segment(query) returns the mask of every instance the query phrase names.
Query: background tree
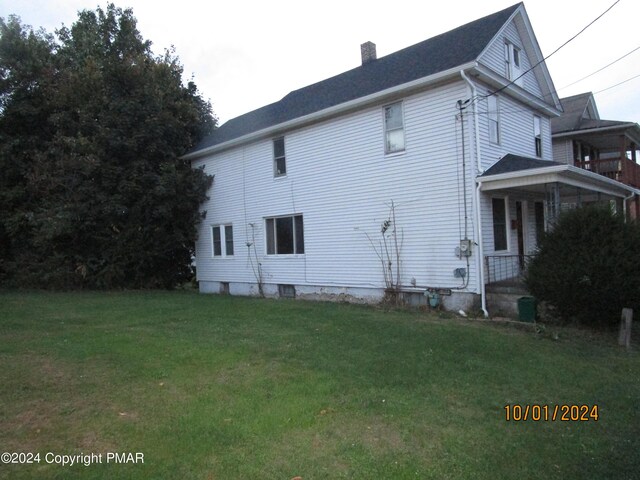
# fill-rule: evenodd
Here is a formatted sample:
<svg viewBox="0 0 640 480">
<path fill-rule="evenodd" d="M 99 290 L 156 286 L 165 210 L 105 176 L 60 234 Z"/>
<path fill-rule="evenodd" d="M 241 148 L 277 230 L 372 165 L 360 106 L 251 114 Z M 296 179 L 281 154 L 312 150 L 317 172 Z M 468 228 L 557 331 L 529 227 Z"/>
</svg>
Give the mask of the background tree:
<svg viewBox="0 0 640 480">
<path fill-rule="evenodd" d="M 627 307 L 640 311 L 640 225 L 636 222 L 625 223 L 622 217 L 612 213 L 608 207 L 584 207 L 564 213 L 553 230 L 544 235 L 538 253 L 531 261 L 526 278 L 528 286 L 534 296 L 555 306 L 565 321 L 577 320 L 581 323 L 602 326 L 614 326 L 619 323 L 622 308 Z"/>
<path fill-rule="evenodd" d="M 142 39 L 131 10 L 121 10 L 110 3 L 106 10 L 82 11 L 71 28 L 58 29 L 55 36 L 23 26 L 15 16 L 0 22 L 0 169 L 3 173 L 0 185 L 0 280 L 6 284 L 55 288 L 170 287 L 189 278 L 197 225 L 201 218 L 199 208 L 212 179 L 179 157 L 216 126 L 210 104 L 201 98 L 194 83 L 182 84 L 183 69 L 172 49 L 157 57 L 151 52 L 151 42 Z"/>
</svg>

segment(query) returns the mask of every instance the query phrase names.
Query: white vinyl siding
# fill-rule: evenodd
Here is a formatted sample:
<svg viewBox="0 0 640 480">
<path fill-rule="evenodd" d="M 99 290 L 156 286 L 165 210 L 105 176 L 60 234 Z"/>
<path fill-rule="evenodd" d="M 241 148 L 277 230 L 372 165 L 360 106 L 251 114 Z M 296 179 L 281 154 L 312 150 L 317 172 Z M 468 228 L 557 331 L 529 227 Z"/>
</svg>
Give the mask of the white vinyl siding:
<svg viewBox="0 0 640 480">
<path fill-rule="evenodd" d="M 404 138 L 411 147 L 400 156 L 387 155 L 382 145 L 385 134 L 383 110 L 387 103 L 368 108 L 300 129 L 286 132 L 287 176 L 274 183 L 270 160 L 273 154 L 272 139 L 261 140 L 193 162 L 194 168 L 205 164 L 207 173 L 216 175 L 214 184 L 208 193 L 210 198 L 201 208 L 207 211 L 206 222 L 232 221 L 237 241 L 234 265 L 213 263 L 202 255 L 202 234 L 197 245 L 198 278 L 205 281 L 256 282 L 250 257 L 260 262 L 265 283 L 304 286 L 344 286 L 356 288 L 385 288 L 384 280 L 379 260 L 368 238 L 378 243 L 381 223 L 389 216 L 390 201 L 395 201 L 398 228 L 402 232 L 401 271 L 402 283 L 408 286 L 414 277 L 418 285 L 459 285 L 461 280 L 453 276 L 453 268 L 467 268 L 466 260 L 452 256 L 453 249 L 460 244 L 460 228 L 464 221 L 458 185 L 461 181 L 460 136 L 456 129 L 456 102 L 467 95 L 466 85 L 460 81 L 404 98 L 402 102 Z M 266 219 L 292 215 L 304 211 L 304 255 L 266 255 Z M 468 211 L 472 217 L 473 164 L 467 161 Z M 477 291 L 475 268 L 477 263 L 471 261 L 469 291 Z M 472 131 L 471 116 L 465 116 L 468 126 L 467 132 Z M 469 228 L 469 238 L 473 238 L 473 228 Z M 472 147 L 466 142 L 467 155 Z"/>
<path fill-rule="evenodd" d="M 483 169 L 488 169 L 501 158 L 509 153 L 532 158 L 536 158 L 535 143 L 533 139 L 533 112 L 526 105 L 515 100 L 506 94 L 499 95 L 499 143 L 495 143 L 491 140 L 489 111 L 488 102 L 479 106 L 479 118 L 482 164 Z M 543 116 L 539 116 L 541 120 L 542 142 L 542 160 L 552 160 L 551 134 L 550 119 Z M 487 95 L 493 90 L 479 83 L 478 88 L 478 95 Z"/>
<path fill-rule="evenodd" d="M 542 91 L 536 77 L 537 69 L 529 71 L 533 65 L 527 54 L 526 44 L 520 34 L 516 22 L 512 22 L 505 27 L 502 36 L 497 37 L 493 43 L 486 49 L 484 54 L 480 56 L 479 60 L 481 64 L 485 65 L 500 75 L 511 80 L 507 74 L 506 55 L 506 45 L 510 44 L 519 51 L 520 73 L 519 75 L 527 71 L 517 83 L 520 86 L 532 94 L 538 96 L 542 96 Z M 527 47 L 532 49 L 532 44 Z"/>
<path fill-rule="evenodd" d="M 573 144 L 571 140 L 561 139 L 556 140 L 552 140 L 553 156 L 553 160 L 560 163 L 565 163 L 570 165 L 574 165 L 573 154 Z"/>
<path fill-rule="evenodd" d="M 458 100 L 468 98 L 468 85 L 459 80 L 402 99 L 403 137 L 408 147 L 402 155 L 388 155 L 385 150 L 386 138 L 384 109 L 391 105 L 385 102 L 305 127 L 286 132 L 287 175 L 273 181 L 273 139 L 267 138 L 233 148 L 193 162 L 194 168 L 204 165 L 206 173 L 215 174 L 215 181 L 202 208 L 209 224 L 234 224 L 235 262 L 214 262 L 202 228 L 196 248 L 198 280 L 215 282 L 250 284 L 256 284 L 255 264 L 259 262 L 264 283 L 319 289 L 323 286 L 365 289 L 384 289 L 385 285 L 379 258 L 371 244 L 379 245 L 381 224 L 389 215 L 391 200 L 396 206 L 396 222 L 401 235 L 401 283 L 407 287 L 414 278 L 416 285 L 459 286 L 462 282 L 451 273 L 456 268 L 468 268 L 469 284 L 466 291 L 478 292 L 476 259 L 468 263 L 452 253 L 464 235 L 464 222 L 461 126 L 455 107 Z M 479 106 L 481 166 L 486 169 L 508 153 L 533 157 L 535 153 L 532 138 L 532 109 L 502 94 L 499 101 L 500 121 L 500 145 L 489 141 L 489 118 Z M 268 219 L 296 216 L 302 212 L 304 216 L 304 254 L 267 254 Z M 483 194 L 481 201 L 485 254 L 490 255 L 493 250 L 492 199 Z M 475 161 L 467 161 L 467 193 L 468 237 L 476 243 L 472 200 L 476 167 Z M 475 115 L 464 115 L 466 160 L 475 159 Z M 543 155 L 550 155 L 551 150 L 548 118 L 541 116 Z M 486 95 L 490 88 L 477 83 L 478 95 Z M 515 207 L 512 200 L 507 207 L 507 225 Z M 512 230 L 508 229 L 509 245 L 517 245 Z"/>
</svg>

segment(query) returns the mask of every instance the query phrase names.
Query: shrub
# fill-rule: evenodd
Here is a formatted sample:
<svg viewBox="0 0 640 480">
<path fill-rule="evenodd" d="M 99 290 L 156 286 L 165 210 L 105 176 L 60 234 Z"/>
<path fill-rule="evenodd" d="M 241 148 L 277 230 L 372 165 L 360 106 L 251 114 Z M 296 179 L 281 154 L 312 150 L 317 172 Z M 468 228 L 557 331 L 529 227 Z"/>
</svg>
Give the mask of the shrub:
<svg viewBox="0 0 640 480">
<path fill-rule="evenodd" d="M 575 321 L 596 326 L 612 326 L 618 323 L 622 307 L 630 307 L 639 312 L 640 302 L 640 225 L 636 222 L 625 223 L 622 217 L 611 212 L 609 208 L 591 206 L 577 209 L 562 214 L 553 230 L 544 235 L 539 246 L 539 251 L 530 264 L 526 278 L 527 285 L 533 295 L 555 307 L 564 321 Z"/>
</svg>

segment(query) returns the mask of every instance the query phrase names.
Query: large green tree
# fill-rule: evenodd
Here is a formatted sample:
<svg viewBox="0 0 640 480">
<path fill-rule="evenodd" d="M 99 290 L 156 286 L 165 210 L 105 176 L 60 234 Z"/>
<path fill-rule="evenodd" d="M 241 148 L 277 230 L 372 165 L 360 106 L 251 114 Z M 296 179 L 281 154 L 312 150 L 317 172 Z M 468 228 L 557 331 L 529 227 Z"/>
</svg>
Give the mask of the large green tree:
<svg viewBox="0 0 640 480">
<path fill-rule="evenodd" d="M 71 28 L 62 28 L 53 35 L 24 26 L 16 16 L 0 21 L 0 249 L 0 281 L 9 285 L 57 288 L 170 287 L 188 278 L 198 222 L 203 218 L 198 210 L 212 179 L 179 157 L 216 126 L 209 102 L 202 100 L 194 83 L 183 84 L 183 70 L 173 50 L 156 57 L 151 50 L 151 43 L 140 36 L 132 10 L 123 10 L 111 4 L 104 10 L 82 11 Z"/>
</svg>

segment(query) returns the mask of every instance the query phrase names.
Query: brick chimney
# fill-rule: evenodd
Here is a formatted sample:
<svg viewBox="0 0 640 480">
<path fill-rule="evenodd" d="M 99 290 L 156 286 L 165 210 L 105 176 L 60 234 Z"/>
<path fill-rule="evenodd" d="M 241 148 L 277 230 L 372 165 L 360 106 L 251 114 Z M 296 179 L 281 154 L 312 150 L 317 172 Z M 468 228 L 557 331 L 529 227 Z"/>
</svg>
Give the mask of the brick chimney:
<svg viewBox="0 0 640 480">
<path fill-rule="evenodd" d="M 377 59 L 376 50 L 376 45 L 368 40 L 366 43 L 361 44 L 361 49 L 362 65 L 369 63 Z"/>
</svg>

